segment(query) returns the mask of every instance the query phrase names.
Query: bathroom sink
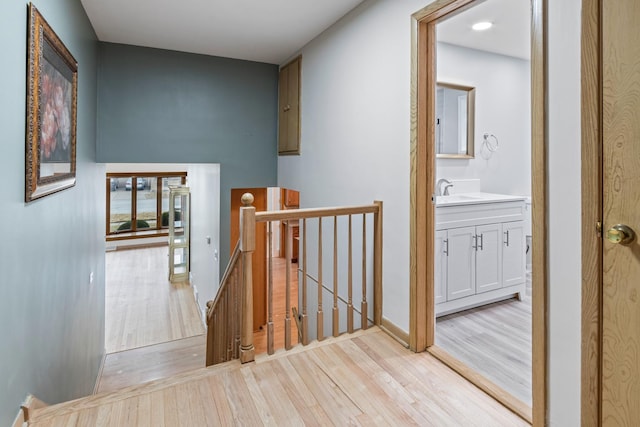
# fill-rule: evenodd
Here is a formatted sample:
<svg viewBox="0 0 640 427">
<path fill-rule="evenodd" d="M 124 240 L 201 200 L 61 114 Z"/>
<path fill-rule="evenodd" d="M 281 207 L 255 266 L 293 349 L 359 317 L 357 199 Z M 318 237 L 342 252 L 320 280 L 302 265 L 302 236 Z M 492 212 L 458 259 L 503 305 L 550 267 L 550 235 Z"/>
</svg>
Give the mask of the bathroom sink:
<svg viewBox="0 0 640 427">
<path fill-rule="evenodd" d="M 436 205 L 448 204 L 453 203 L 461 203 L 482 200 L 482 198 L 480 197 L 463 194 L 454 194 L 452 195 L 440 196 L 436 196 Z"/>
<path fill-rule="evenodd" d="M 517 196 L 479 192 L 473 193 L 464 193 L 441 196 L 436 196 L 436 206 L 447 206 L 486 203 L 524 200 L 524 196 Z"/>
</svg>

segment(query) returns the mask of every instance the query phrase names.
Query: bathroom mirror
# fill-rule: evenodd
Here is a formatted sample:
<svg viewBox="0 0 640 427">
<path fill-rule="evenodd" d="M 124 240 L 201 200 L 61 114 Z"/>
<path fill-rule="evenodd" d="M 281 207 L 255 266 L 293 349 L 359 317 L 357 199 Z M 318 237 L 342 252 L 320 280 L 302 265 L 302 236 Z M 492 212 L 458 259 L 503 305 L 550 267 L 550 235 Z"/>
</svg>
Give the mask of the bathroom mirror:
<svg viewBox="0 0 640 427">
<path fill-rule="evenodd" d="M 438 158 L 454 158 L 467 159 L 474 158 L 474 126 L 475 104 L 475 88 L 456 84 L 438 82 L 436 89 L 436 121 L 435 138 L 436 154 Z"/>
</svg>

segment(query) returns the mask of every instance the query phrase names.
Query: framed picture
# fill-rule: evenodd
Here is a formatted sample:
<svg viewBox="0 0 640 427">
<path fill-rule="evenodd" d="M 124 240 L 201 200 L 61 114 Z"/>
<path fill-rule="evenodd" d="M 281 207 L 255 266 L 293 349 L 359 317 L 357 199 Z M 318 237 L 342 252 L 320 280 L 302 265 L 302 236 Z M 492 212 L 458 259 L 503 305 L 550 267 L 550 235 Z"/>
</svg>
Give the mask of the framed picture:
<svg viewBox="0 0 640 427">
<path fill-rule="evenodd" d="M 25 201 L 28 202 L 75 185 L 76 179 L 76 125 L 77 103 L 77 62 L 33 4 L 29 4 L 28 13 L 29 17 L 28 54 L 26 146 Z"/>
</svg>

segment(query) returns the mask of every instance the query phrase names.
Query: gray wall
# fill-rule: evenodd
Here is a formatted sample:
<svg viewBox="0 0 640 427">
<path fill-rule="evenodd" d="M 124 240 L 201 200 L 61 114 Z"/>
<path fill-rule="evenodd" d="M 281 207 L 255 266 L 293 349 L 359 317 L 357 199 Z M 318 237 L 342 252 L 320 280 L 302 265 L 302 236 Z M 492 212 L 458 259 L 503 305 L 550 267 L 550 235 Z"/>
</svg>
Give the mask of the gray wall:
<svg viewBox="0 0 640 427">
<path fill-rule="evenodd" d="M 276 185 L 277 163 L 277 91 L 278 69 L 276 65 L 109 43 L 100 43 L 98 90 L 98 161 L 108 163 L 220 163 L 220 229 L 221 271 L 226 267 L 229 255 L 230 188 L 243 187 L 266 187 Z"/>
<path fill-rule="evenodd" d="M 0 121 L 2 152 L 0 159 L 2 218 L 0 222 L 0 273 L 2 277 L 0 284 L 0 425 L 10 425 L 26 395 L 30 393 L 51 404 L 92 393 L 104 347 L 104 198 L 95 196 L 104 193 L 104 168 L 95 164 L 97 40 L 79 0 L 38 0 L 35 4 L 72 53 L 79 64 L 77 147 L 77 186 L 28 204 L 24 204 L 24 181 L 27 3 L 23 1 L 0 2 L 0 50 L 3 64 L 0 82 Z M 94 275 L 93 283 L 88 283 L 91 271 Z"/>
</svg>

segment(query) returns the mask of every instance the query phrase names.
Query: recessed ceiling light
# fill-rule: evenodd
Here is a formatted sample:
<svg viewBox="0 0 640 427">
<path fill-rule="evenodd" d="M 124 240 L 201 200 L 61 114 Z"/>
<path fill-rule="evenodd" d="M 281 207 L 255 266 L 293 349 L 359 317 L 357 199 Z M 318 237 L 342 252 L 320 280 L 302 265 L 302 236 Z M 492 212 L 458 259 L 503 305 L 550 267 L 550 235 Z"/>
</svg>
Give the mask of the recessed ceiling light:
<svg viewBox="0 0 640 427">
<path fill-rule="evenodd" d="M 486 30 L 492 27 L 493 25 L 493 23 L 486 21 L 482 22 L 479 22 L 473 25 L 472 28 L 473 30 L 480 31 Z"/>
</svg>

